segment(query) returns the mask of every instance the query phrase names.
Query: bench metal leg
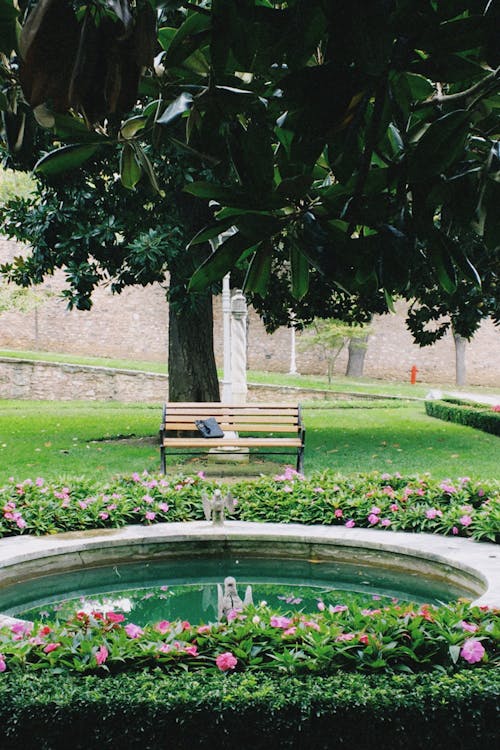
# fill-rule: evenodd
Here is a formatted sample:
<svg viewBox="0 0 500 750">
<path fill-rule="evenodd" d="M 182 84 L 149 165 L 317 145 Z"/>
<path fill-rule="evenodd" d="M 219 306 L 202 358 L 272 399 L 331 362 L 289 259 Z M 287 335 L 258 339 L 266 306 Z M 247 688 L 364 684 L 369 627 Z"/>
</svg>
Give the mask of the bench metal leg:
<svg viewBox="0 0 500 750">
<path fill-rule="evenodd" d="M 165 449 L 162 445 L 160 448 L 161 466 L 161 472 L 166 475 L 166 454 Z"/>
<path fill-rule="evenodd" d="M 304 455 L 304 448 L 302 447 L 298 449 L 297 458 L 296 468 L 297 472 L 301 473 L 302 474 L 303 473 Z"/>
</svg>

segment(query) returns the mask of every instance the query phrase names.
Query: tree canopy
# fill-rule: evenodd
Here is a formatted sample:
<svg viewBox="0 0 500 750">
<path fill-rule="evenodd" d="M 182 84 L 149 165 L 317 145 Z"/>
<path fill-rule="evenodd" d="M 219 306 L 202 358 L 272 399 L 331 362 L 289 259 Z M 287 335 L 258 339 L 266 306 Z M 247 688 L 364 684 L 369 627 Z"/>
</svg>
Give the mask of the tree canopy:
<svg viewBox="0 0 500 750">
<path fill-rule="evenodd" d="M 289 270 L 294 299 L 306 299 L 311 271 L 341 293 L 380 308 L 380 295 L 390 307 L 393 295 L 418 298 L 422 290 L 435 289 L 444 306 L 465 283 L 478 313 L 498 315 L 498 296 L 494 291 L 500 268 L 500 97 L 500 4 L 491 0 L 315 0 L 204 0 L 182 3 L 175 0 L 95 0 L 73 6 L 69 0 L 41 0 L 18 13 L 12 0 L 0 0 L 0 25 L 5 133 L 12 152 L 22 158 L 38 136 L 33 117 L 51 133 L 54 145 L 34 167 L 47 180 L 109 153 L 125 186 L 133 191 L 141 180 L 149 180 L 154 190 L 163 190 L 150 155 L 159 131 L 211 168 L 212 180 L 187 180 L 184 190 L 201 201 L 217 203 L 214 220 L 190 242 L 192 249 L 232 227 L 236 230 L 192 275 L 190 289 L 201 290 L 238 264 L 247 266 L 245 287 L 265 299 L 276 259 Z M 480 279 L 483 266 L 489 273 L 486 308 Z M 473 234 L 475 250 L 460 238 Z M 23 26 L 18 45 L 14 29 L 19 22 Z"/>
</svg>

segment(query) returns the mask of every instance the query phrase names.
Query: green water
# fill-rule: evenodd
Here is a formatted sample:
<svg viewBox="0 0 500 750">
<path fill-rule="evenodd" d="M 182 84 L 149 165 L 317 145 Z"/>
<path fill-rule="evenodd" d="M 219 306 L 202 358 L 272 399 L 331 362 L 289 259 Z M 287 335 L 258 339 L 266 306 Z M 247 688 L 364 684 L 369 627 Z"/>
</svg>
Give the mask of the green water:
<svg viewBox="0 0 500 750">
<path fill-rule="evenodd" d="M 452 600 L 464 594 L 463 590 L 454 589 L 447 584 L 428 581 L 420 576 L 373 569 L 366 566 L 296 560 L 248 558 L 239 559 L 226 557 L 127 564 L 82 570 L 37 578 L 0 590 L 0 611 L 10 615 L 32 620 L 64 620 L 79 610 L 121 611 L 127 619 L 139 625 L 165 620 L 184 619 L 194 624 L 217 621 L 217 584 L 222 584 L 225 576 L 235 576 L 242 600 L 247 585 L 251 585 L 254 605 L 266 600 L 268 605 L 283 612 L 298 611 L 309 613 L 318 611 L 318 602 L 331 605 L 356 603 L 368 607 L 378 607 L 395 599 L 399 601 L 438 603 Z"/>
</svg>

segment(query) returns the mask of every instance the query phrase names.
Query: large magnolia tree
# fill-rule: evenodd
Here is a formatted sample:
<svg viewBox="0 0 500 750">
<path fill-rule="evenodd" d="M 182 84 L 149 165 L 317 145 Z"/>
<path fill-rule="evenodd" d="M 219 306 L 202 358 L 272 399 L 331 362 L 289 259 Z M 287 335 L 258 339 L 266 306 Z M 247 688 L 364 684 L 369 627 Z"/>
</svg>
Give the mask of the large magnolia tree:
<svg viewBox="0 0 500 750">
<path fill-rule="evenodd" d="M 192 239 L 186 257 L 231 226 L 236 230 L 200 265 L 190 280 L 190 290 L 199 292 L 233 268 L 246 269 L 246 289 L 264 299 L 275 282 L 275 267 L 288 270 L 293 298 L 306 300 L 311 272 L 363 314 L 380 310 L 381 297 L 390 309 L 394 295 L 427 299 L 433 288 L 444 306 L 465 283 L 477 314 L 462 317 L 461 332 L 471 336 L 482 316 L 499 317 L 497 293 L 492 294 L 499 272 L 500 147 L 499 142 L 500 4 L 491 0 L 292 0 L 204 0 L 199 2 L 104 0 L 76 4 L 68 0 L 39 0 L 30 16 L 18 11 L 12 0 L 0 0 L 0 27 L 6 139 L 20 162 L 40 136 L 35 120 L 52 136 L 53 146 L 36 164 L 35 170 L 47 182 L 96 159 L 114 159 L 124 186 L 132 191 L 145 180 L 161 193 L 161 175 L 155 173 L 152 155 L 160 134 L 210 169 L 210 180 L 187 174 L 184 191 L 205 205 L 211 200 L 218 206 L 213 221 Z M 481 289 L 481 267 L 488 267 L 488 290 Z M 475 236 L 473 255 L 462 236 Z M 14 29 L 17 23 L 23 26 L 18 45 Z"/>
</svg>

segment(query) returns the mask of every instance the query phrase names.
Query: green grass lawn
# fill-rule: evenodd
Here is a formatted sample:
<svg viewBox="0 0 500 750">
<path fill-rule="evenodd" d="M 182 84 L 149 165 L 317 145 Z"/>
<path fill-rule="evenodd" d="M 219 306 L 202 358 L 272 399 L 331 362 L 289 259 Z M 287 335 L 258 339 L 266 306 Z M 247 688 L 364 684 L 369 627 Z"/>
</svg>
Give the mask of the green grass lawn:
<svg viewBox="0 0 500 750">
<path fill-rule="evenodd" d="M 371 402 L 364 407 L 355 401 L 355 408 L 346 408 L 345 402 L 339 407 L 323 408 L 316 405 L 303 409 L 306 428 L 305 472 L 330 468 L 345 474 L 375 470 L 406 473 L 429 472 L 436 478 L 468 476 L 486 479 L 498 478 L 499 438 L 473 429 L 427 417 L 422 403 L 396 402 L 393 408 L 385 403 L 379 408 Z M 146 470 L 156 472 L 159 468 L 158 432 L 161 415 L 161 405 L 121 404 L 113 402 L 60 402 L 0 401 L 0 483 L 12 476 L 17 480 L 39 476 L 54 478 L 86 475 L 95 476 Z M 278 468 L 260 459 L 249 467 L 232 465 L 228 469 L 221 464 L 210 465 L 210 472 L 216 475 L 266 472 Z M 183 467 L 189 471 L 205 468 L 205 462 L 189 462 Z M 295 462 L 293 457 L 275 458 L 282 465 Z M 177 462 L 169 461 L 168 466 L 172 472 Z"/>
</svg>

